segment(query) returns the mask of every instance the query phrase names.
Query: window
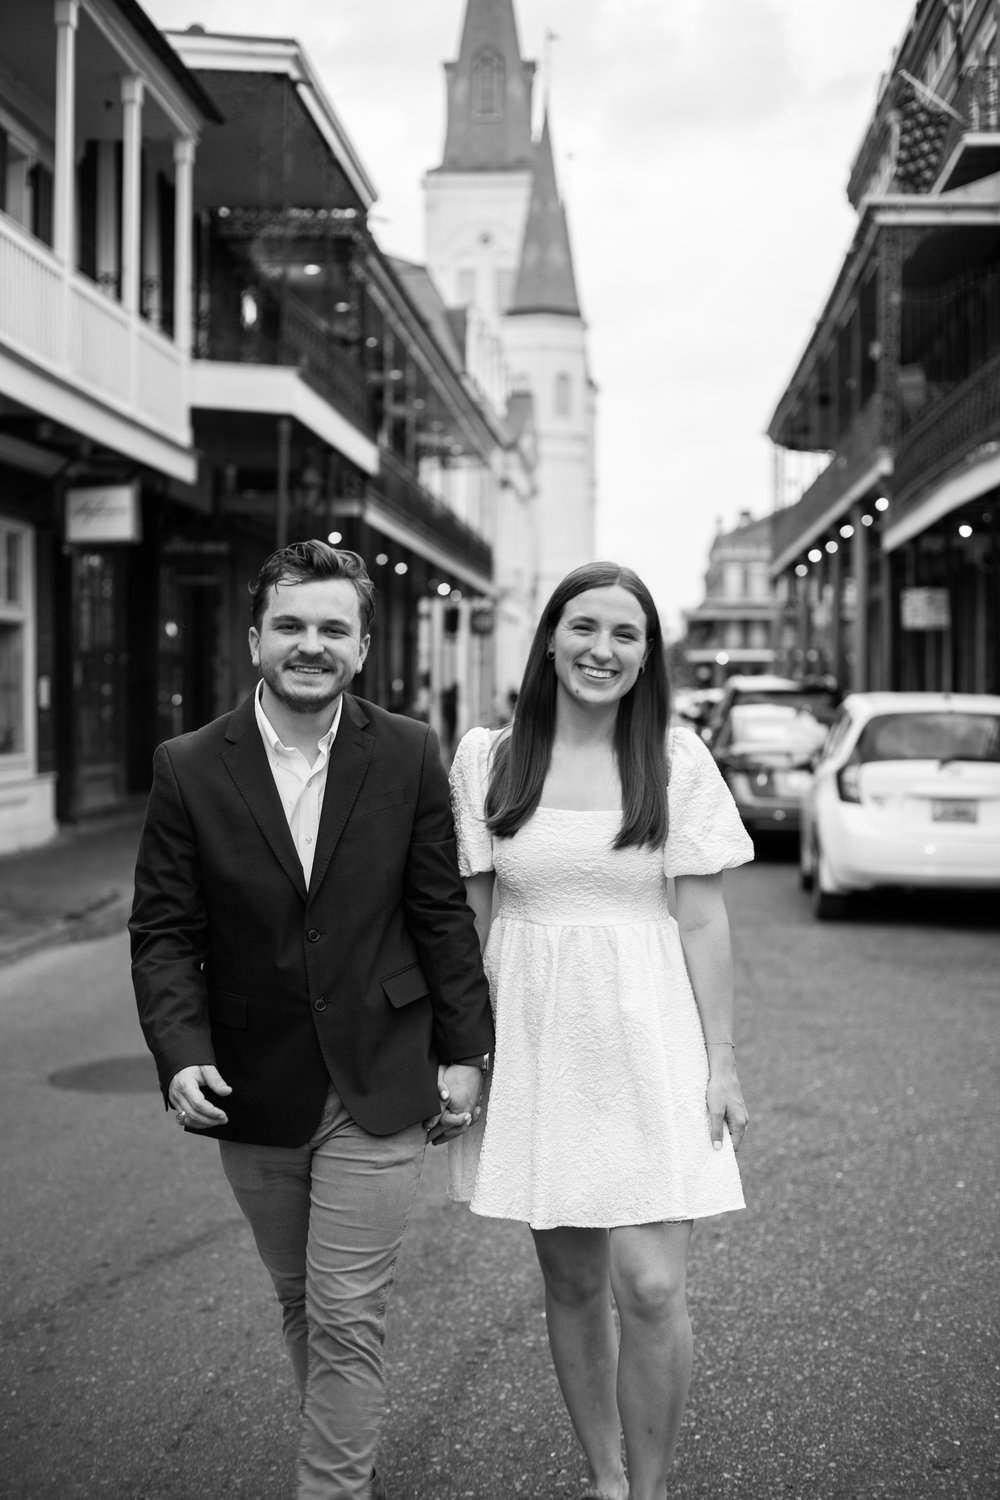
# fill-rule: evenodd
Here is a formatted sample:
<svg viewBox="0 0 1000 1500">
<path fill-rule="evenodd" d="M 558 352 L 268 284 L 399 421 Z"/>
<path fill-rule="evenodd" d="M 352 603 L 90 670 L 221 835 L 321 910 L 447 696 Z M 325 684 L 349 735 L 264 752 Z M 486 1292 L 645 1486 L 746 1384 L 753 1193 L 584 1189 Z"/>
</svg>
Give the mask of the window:
<svg viewBox="0 0 1000 1500">
<path fill-rule="evenodd" d="M 554 402 L 556 415 L 562 417 L 569 417 L 571 413 L 571 383 L 570 376 L 564 371 L 555 376 Z"/>
<path fill-rule="evenodd" d="M 512 304 L 514 291 L 514 271 L 507 269 L 499 269 L 496 274 L 497 296 L 497 305 L 500 312 L 506 312 Z"/>
<path fill-rule="evenodd" d="M 465 307 L 475 304 L 476 286 L 476 273 L 474 269 L 459 269 L 458 274 L 458 305 Z"/>
<path fill-rule="evenodd" d="M 26 684 L 25 662 L 27 610 L 26 530 L 0 521 L 0 756 L 23 753 L 25 748 L 26 710 L 25 694 Z"/>
<path fill-rule="evenodd" d="M 490 121 L 500 119 L 503 113 L 504 65 L 502 57 L 492 49 L 484 49 L 475 56 L 472 66 L 472 84 L 471 88 L 472 118 L 478 121 Z"/>
</svg>

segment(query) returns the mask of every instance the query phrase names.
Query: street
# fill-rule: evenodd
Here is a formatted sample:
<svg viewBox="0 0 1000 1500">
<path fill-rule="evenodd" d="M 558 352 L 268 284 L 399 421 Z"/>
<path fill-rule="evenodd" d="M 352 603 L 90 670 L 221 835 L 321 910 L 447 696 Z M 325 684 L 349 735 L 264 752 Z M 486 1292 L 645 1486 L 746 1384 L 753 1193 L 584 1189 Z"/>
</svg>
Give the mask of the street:
<svg viewBox="0 0 1000 1500">
<path fill-rule="evenodd" d="M 741 1156 L 749 1211 L 696 1226 L 689 1296 L 695 1329 L 695 1370 L 671 1495 L 732 1500 L 993 1497 L 999 1488 L 998 1388 L 998 943 L 992 903 L 895 898 L 843 924 L 814 923 L 788 853 L 777 852 L 726 878 L 738 973 L 738 1059 L 752 1122 Z M 3 1206 L 0 1492 L 7 1500 L 120 1500 L 291 1500 L 296 1416 L 271 1290 L 220 1172 L 214 1143 L 185 1138 L 162 1109 L 132 1006 L 124 934 L 35 956 L 0 971 L 0 1188 Z M 549 1365 L 538 1273 L 525 1226 L 478 1219 L 445 1198 L 443 1152 L 431 1151 L 400 1267 L 389 1320 L 391 1404 L 381 1461 L 392 1500 L 575 1500 L 584 1470 Z"/>
</svg>

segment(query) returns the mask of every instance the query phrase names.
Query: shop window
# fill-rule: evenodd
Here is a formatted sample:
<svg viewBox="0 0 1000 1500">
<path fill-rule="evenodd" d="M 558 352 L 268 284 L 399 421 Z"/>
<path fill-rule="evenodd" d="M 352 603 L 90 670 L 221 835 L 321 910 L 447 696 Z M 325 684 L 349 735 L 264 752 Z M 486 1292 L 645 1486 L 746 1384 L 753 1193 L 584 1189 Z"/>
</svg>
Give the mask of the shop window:
<svg viewBox="0 0 1000 1500">
<path fill-rule="evenodd" d="M 25 640 L 27 620 L 24 531 L 0 522 L 0 756 L 23 753 L 25 746 L 26 703 L 25 698 Z"/>
</svg>

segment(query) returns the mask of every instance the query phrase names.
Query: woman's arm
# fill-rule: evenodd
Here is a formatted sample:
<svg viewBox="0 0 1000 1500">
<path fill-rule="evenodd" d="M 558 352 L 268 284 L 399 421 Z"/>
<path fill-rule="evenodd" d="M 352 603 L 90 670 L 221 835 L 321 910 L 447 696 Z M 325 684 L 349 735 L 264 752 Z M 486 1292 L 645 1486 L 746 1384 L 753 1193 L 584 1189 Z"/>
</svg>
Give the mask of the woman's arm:
<svg viewBox="0 0 1000 1500">
<path fill-rule="evenodd" d="M 739 1149 L 748 1120 L 736 1068 L 733 1029 L 733 970 L 729 924 L 722 892 L 722 873 L 700 876 L 678 876 L 675 881 L 676 914 L 685 960 L 702 1023 L 708 1053 L 710 1072 L 707 1098 L 714 1146 L 721 1150 L 723 1124 L 727 1122 L 735 1149 Z"/>
<path fill-rule="evenodd" d="M 493 871 L 477 874 L 465 878 L 466 900 L 474 915 L 475 928 L 480 943 L 481 951 L 485 951 L 492 920 L 495 876 Z"/>
</svg>

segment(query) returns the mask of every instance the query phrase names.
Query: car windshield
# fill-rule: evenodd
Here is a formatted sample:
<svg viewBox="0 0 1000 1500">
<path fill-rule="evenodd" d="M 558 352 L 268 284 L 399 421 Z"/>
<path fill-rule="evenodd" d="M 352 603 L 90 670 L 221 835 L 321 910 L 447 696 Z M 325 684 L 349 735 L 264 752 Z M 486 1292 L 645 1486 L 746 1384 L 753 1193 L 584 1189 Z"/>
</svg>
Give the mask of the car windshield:
<svg viewBox="0 0 1000 1500">
<path fill-rule="evenodd" d="M 819 722 L 827 726 L 832 721 L 836 708 L 834 695 L 824 690 L 814 691 L 807 689 L 740 689 L 738 700 L 733 709 L 763 705 L 804 711 L 812 715 Z"/>
<path fill-rule="evenodd" d="M 815 718 L 810 710 L 795 707 L 782 703 L 745 705 L 733 708 L 731 715 L 731 739 L 742 744 L 779 744 L 810 750 L 819 746 L 825 736 L 825 726 Z"/>
<path fill-rule="evenodd" d="M 1000 716 L 983 713 L 942 712 L 902 712 L 875 717 L 866 724 L 860 735 L 854 758 L 862 762 L 891 760 L 980 761 L 1000 761 Z"/>
</svg>

